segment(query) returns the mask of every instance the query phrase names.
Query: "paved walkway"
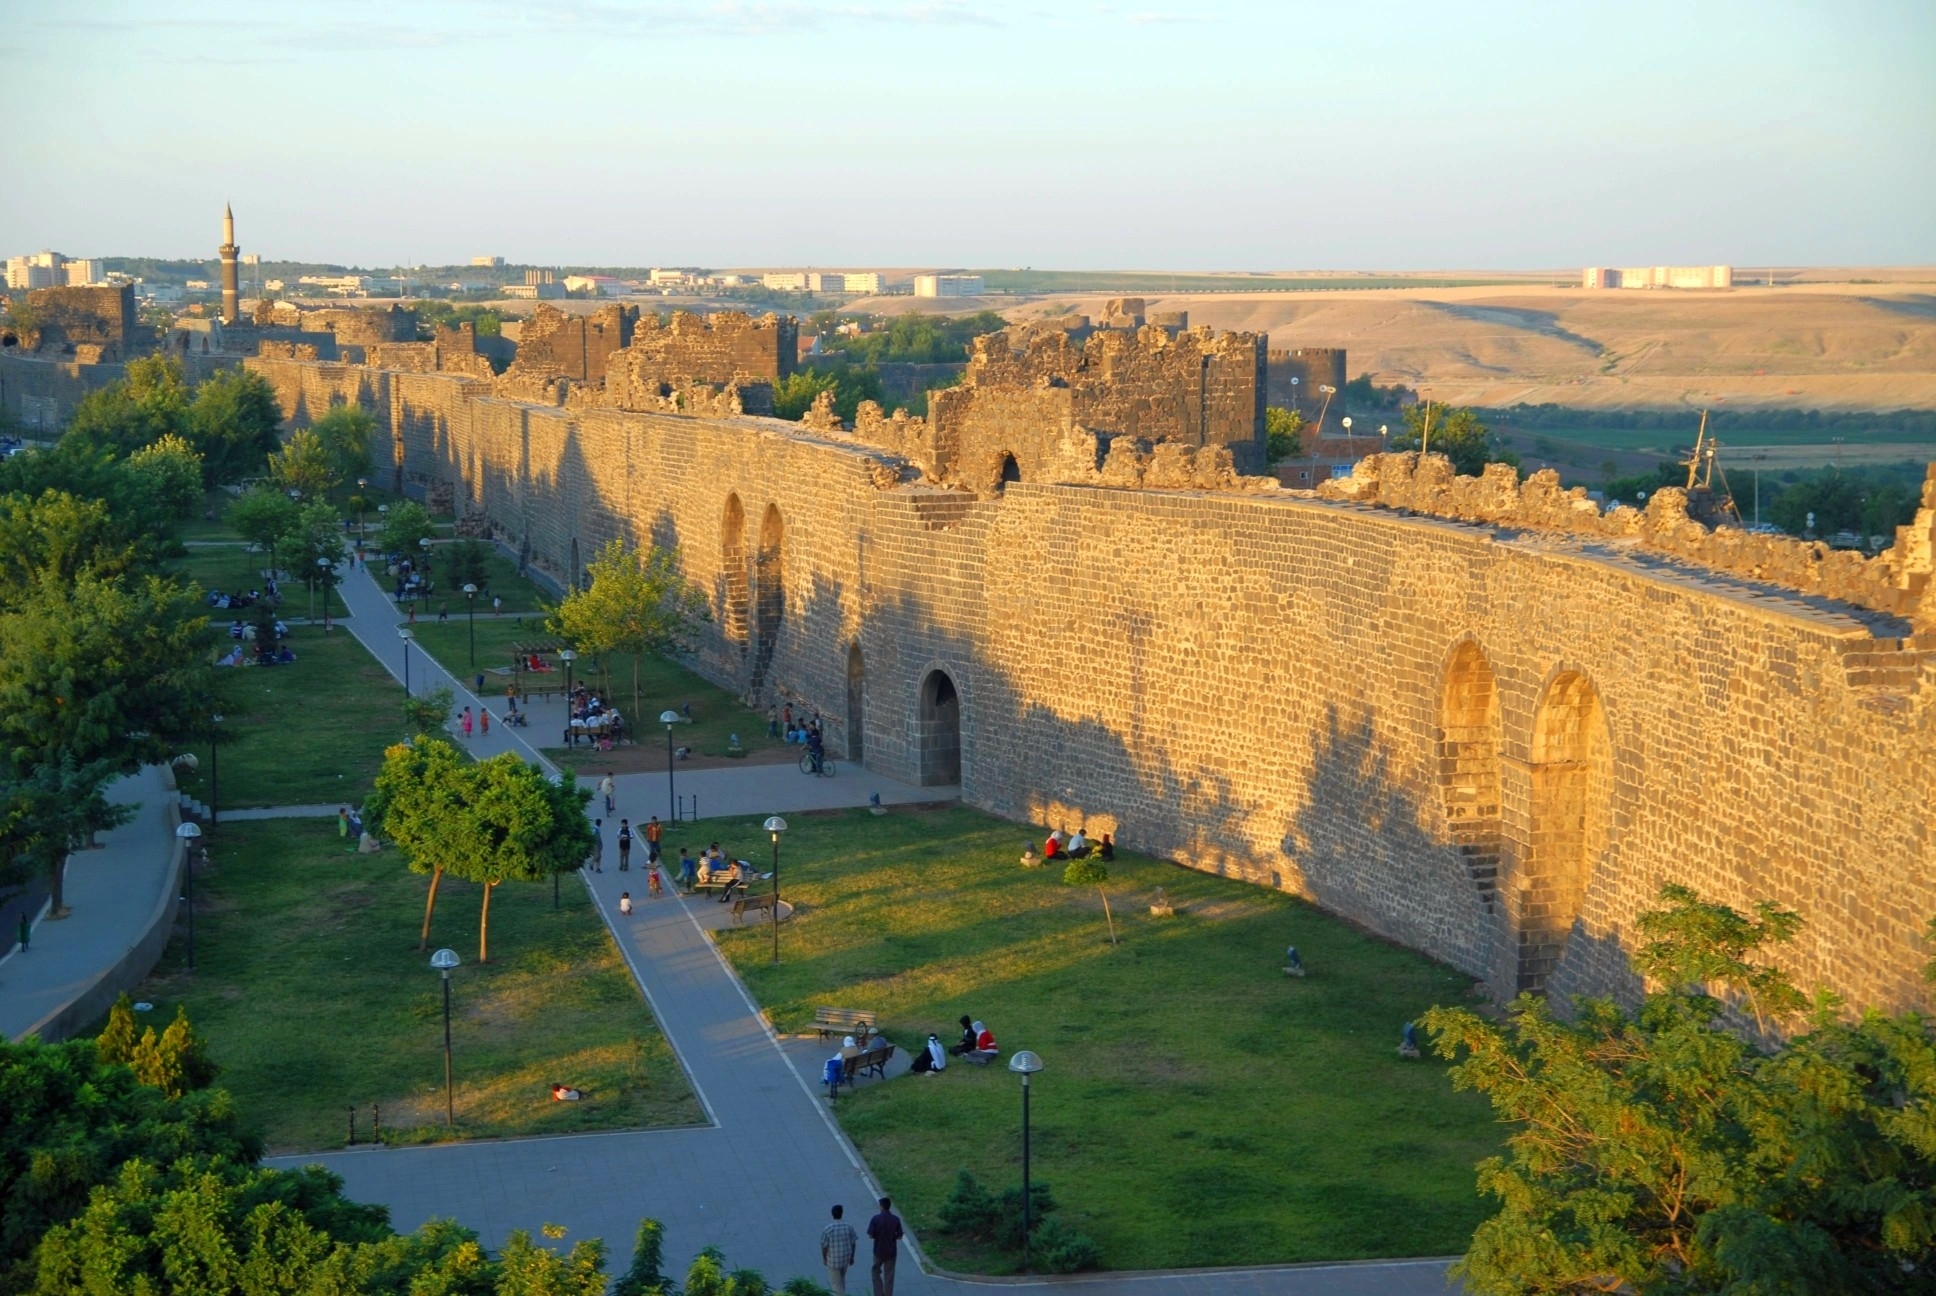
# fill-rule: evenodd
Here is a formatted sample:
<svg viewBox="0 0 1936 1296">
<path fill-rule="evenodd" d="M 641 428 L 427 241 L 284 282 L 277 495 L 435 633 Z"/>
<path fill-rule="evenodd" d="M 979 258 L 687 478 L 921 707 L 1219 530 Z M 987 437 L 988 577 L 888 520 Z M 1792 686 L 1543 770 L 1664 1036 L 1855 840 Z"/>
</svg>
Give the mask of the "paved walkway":
<svg viewBox="0 0 1936 1296">
<path fill-rule="evenodd" d="M 116 781 L 108 790 L 108 800 L 119 804 L 140 803 L 134 819 L 102 836 L 101 848 L 72 853 L 65 871 L 64 897 L 71 916 L 56 921 L 43 917 L 33 929 L 29 950 L 19 952 L 13 931 L 0 936 L 12 953 L 0 961 L 0 1035 L 18 1040 L 87 992 L 104 972 L 122 960 L 146 932 L 157 907 L 172 888 L 175 847 L 169 810 L 175 796 L 156 767 Z"/>
<path fill-rule="evenodd" d="M 296 805 L 248 808 L 222 808 L 219 817 L 224 821 L 245 821 L 290 818 L 334 818 L 340 808 L 357 804 L 344 802 L 321 805 Z"/>
</svg>

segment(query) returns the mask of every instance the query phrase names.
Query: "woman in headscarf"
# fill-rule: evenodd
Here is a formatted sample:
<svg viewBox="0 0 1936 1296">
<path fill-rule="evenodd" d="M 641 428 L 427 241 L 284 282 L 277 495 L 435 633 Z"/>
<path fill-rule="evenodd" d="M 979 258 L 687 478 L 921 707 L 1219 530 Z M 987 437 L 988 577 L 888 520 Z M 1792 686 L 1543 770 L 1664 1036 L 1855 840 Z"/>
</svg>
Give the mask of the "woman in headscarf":
<svg viewBox="0 0 1936 1296">
<path fill-rule="evenodd" d="M 925 1048 L 916 1055 L 910 1068 L 913 1073 L 934 1074 L 944 1070 L 946 1065 L 946 1053 L 936 1034 L 929 1034 Z"/>
</svg>

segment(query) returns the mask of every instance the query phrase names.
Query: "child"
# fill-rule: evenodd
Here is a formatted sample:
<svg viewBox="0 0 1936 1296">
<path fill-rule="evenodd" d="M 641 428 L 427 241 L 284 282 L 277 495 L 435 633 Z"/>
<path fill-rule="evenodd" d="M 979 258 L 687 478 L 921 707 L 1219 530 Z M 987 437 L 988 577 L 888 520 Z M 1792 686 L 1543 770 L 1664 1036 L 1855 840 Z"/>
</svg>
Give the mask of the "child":
<svg viewBox="0 0 1936 1296">
<path fill-rule="evenodd" d="M 633 913 L 633 904 L 628 892 L 622 892 L 619 903 L 620 915 L 630 917 Z"/>
<path fill-rule="evenodd" d="M 659 897 L 662 893 L 662 879 L 659 862 L 654 861 L 649 864 L 648 873 L 648 890 L 651 897 Z"/>
</svg>

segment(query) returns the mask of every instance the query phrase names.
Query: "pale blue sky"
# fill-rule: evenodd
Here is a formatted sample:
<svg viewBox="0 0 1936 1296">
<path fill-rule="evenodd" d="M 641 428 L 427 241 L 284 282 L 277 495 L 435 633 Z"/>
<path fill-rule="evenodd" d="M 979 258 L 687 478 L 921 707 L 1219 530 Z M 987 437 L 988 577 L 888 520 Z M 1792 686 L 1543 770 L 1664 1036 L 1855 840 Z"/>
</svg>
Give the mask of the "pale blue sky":
<svg viewBox="0 0 1936 1296">
<path fill-rule="evenodd" d="M 1926 0 L 1683 0 L 1679 3 L 1248 3 L 1243 0 L 707 2 L 594 0 L 186 3 L 0 0 L 0 253 L 208 255 L 224 197 L 234 200 L 244 250 L 323 261 L 447 263 L 485 252 L 539 263 L 925 265 L 1194 269 L 1553 267 L 1598 263 L 1873 264 L 1936 263 L 1936 4 Z"/>
</svg>

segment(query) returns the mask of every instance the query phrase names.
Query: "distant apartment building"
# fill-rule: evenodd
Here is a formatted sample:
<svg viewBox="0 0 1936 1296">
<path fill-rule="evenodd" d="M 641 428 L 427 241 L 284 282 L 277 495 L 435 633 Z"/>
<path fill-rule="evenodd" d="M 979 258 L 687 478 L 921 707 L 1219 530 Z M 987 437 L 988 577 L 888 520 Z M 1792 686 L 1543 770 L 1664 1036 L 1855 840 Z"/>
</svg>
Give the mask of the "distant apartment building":
<svg viewBox="0 0 1936 1296">
<path fill-rule="evenodd" d="M 769 290 L 802 292 L 809 290 L 809 275 L 804 272 L 780 272 L 764 274 L 761 279 L 762 285 Z"/>
<path fill-rule="evenodd" d="M 505 263 L 503 256 L 486 255 L 484 256 L 474 256 L 470 258 L 469 265 L 473 267 L 492 268 L 501 268 Z"/>
<path fill-rule="evenodd" d="M 555 283 L 555 275 L 552 269 L 527 268 L 524 273 L 524 283 L 528 286 L 535 286 Z"/>
<path fill-rule="evenodd" d="M 1618 268 L 1586 267 L 1583 273 L 1582 287 L 1589 289 L 1642 289 L 1661 288 L 1684 289 L 1727 289 L 1732 287 L 1732 267 L 1727 265 L 1707 266 L 1663 266 Z"/>
<path fill-rule="evenodd" d="M 329 295 L 352 296 L 366 295 L 370 283 L 366 276 L 351 275 L 333 276 L 306 275 L 299 277 L 298 284 Z M 196 281 L 189 281 L 192 289 Z"/>
<path fill-rule="evenodd" d="M 566 287 L 561 283 L 548 280 L 541 282 L 530 282 L 520 285 L 507 285 L 503 290 L 503 296 L 510 299 L 543 300 L 563 298 L 566 294 Z"/>
<path fill-rule="evenodd" d="M 683 285 L 697 277 L 684 270 L 668 268 L 653 268 L 649 274 L 648 281 L 651 286 L 658 287 Z"/>
<path fill-rule="evenodd" d="M 14 289 L 35 289 L 64 286 L 66 281 L 62 269 L 66 259 L 60 253 L 44 250 L 31 255 L 9 258 L 7 265 L 7 287 Z"/>
<path fill-rule="evenodd" d="M 82 287 L 104 283 L 104 274 L 101 262 L 97 259 L 69 259 L 64 262 L 62 269 L 65 285 L 71 287 Z"/>
<path fill-rule="evenodd" d="M 808 274 L 808 287 L 814 292 L 838 292 L 864 294 L 877 294 L 882 291 L 883 277 L 877 272 L 824 272 Z"/>
<path fill-rule="evenodd" d="M 931 298 L 980 296 L 984 291 L 984 281 L 980 275 L 949 275 L 927 274 L 915 276 L 913 296 Z"/>
</svg>

